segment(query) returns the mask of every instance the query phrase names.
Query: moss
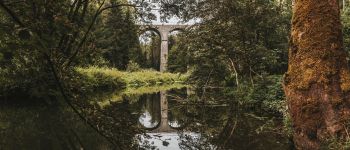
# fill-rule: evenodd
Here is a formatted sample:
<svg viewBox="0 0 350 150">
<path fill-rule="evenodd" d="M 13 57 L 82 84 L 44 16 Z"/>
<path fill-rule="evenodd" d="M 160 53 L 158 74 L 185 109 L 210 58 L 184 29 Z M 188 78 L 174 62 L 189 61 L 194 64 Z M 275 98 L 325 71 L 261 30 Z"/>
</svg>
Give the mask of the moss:
<svg viewBox="0 0 350 150">
<path fill-rule="evenodd" d="M 341 88 L 343 92 L 350 92 L 350 71 L 348 70 L 341 70 L 340 77 L 341 84 Z"/>
<path fill-rule="evenodd" d="M 309 89 L 311 82 L 313 82 L 313 78 L 315 78 L 315 71 L 311 69 L 306 69 L 302 76 L 303 76 L 300 81 L 301 82 L 296 83 L 298 84 L 297 87 L 298 89 L 305 90 Z"/>
<path fill-rule="evenodd" d="M 334 134 L 334 126 L 340 124 L 339 115 L 333 115 L 339 112 L 338 108 L 345 106 L 344 95 L 339 90 L 340 85 L 343 91 L 350 91 L 350 78 L 348 70 L 341 72 L 347 65 L 344 53 L 342 39 L 342 30 L 337 1 L 324 1 L 310 0 L 302 1 L 295 1 L 293 12 L 291 46 L 289 52 L 289 63 L 288 74 L 285 79 L 285 90 L 289 105 L 291 115 L 294 127 L 294 139 L 297 149 L 319 149 L 319 142 L 323 141 L 323 137 L 330 136 L 326 134 Z"/>
<path fill-rule="evenodd" d="M 290 60 L 288 73 L 291 79 L 289 87 L 293 89 L 308 90 L 312 84 L 317 83 L 326 85 L 334 75 L 338 72 L 339 68 L 335 67 L 338 60 L 343 56 L 339 50 L 342 48 L 341 37 L 341 26 L 339 16 L 339 14 L 334 11 L 334 8 L 330 7 L 328 2 L 309 1 L 307 2 L 302 2 L 296 3 L 294 10 L 299 10 L 294 12 L 292 23 L 293 26 L 290 52 Z"/>
</svg>

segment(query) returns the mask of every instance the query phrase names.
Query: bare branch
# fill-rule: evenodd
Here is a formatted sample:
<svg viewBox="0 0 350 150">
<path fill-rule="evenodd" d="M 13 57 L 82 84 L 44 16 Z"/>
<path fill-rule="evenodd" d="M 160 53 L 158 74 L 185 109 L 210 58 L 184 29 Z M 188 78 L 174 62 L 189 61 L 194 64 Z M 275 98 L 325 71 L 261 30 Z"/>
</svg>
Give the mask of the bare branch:
<svg viewBox="0 0 350 150">
<path fill-rule="evenodd" d="M 26 27 L 25 26 L 21 21 L 15 14 L 12 10 L 5 5 L 3 0 L 0 0 L 0 6 L 3 10 L 4 8 L 4 11 L 8 13 L 9 15 L 13 20 L 14 21 L 22 27 Z"/>
</svg>

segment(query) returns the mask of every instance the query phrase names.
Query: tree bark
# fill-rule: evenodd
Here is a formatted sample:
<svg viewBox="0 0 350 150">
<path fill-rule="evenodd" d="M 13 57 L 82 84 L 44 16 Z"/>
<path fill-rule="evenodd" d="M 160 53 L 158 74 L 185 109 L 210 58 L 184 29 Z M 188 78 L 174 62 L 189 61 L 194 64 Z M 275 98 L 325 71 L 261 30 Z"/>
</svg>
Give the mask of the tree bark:
<svg viewBox="0 0 350 150">
<path fill-rule="evenodd" d="M 289 67 L 284 79 L 284 89 L 288 102 L 289 110 L 293 124 L 294 136 L 294 141 L 298 149 L 320 149 L 322 144 L 328 139 L 333 138 L 344 138 L 346 129 L 345 123 L 349 121 L 350 87 L 350 72 L 346 58 L 348 57 L 343 47 L 342 31 L 342 27 L 340 19 L 339 0 L 295 0 L 293 8 L 292 28 L 289 53 Z"/>
</svg>

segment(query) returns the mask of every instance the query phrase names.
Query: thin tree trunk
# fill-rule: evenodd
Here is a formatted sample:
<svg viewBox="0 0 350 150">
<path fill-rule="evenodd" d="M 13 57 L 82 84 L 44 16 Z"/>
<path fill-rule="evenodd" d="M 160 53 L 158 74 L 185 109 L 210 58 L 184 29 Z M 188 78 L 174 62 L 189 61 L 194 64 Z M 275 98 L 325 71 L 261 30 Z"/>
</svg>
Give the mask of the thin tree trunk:
<svg viewBox="0 0 350 150">
<path fill-rule="evenodd" d="M 320 145 L 326 140 L 334 137 L 339 138 L 345 137 L 346 131 L 344 124 L 349 119 L 350 83 L 350 73 L 346 59 L 347 55 L 343 48 L 342 33 L 342 28 L 340 18 L 339 4 L 338 0 L 295 0 L 293 10 L 292 29 L 289 53 L 289 67 L 284 79 L 284 88 L 288 103 L 293 124 L 294 134 L 294 141 L 298 149 L 320 149 Z"/>
<path fill-rule="evenodd" d="M 231 64 L 231 66 L 233 70 L 235 75 L 236 85 L 238 88 L 239 86 L 239 81 L 237 69 L 236 69 L 234 61 L 230 58 L 229 59 L 229 60 Z"/>
</svg>

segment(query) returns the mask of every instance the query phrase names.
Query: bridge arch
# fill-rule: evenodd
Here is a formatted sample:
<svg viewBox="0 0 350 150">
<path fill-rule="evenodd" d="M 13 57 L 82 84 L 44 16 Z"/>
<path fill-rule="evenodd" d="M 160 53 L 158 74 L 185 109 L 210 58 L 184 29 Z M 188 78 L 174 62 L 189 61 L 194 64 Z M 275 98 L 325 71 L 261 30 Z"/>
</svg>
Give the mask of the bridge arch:
<svg viewBox="0 0 350 150">
<path fill-rule="evenodd" d="M 162 38 L 162 34 L 161 33 L 156 27 L 148 26 L 143 26 L 145 27 L 141 27 L 138 32 L 138 34 L 139 36 L 149 31 L 155 32 L 160 38 Z"/>
<path fill-rule="evenodd" d="M 169 33 L 170 33 L 178 31 L 179 32 L 183 32 L 187 29 L 183 28 L 176 27 L 169 31 Z"/>
<path fill-rule="evenodd" d="M 168 62 L 169 46 L 168 40 L 169 38 L 169 34 L 174 31 L 183 31 L 188 26 L 186 25 L 140 25 L 140 31 L 139 33 L 145 32 L 149 30 L 154 31 L 160 36 L 161 42 L 160 62 L 160 66 L 159 68 L 160 72 L 165 72 L 167 69 Z"/>
</svg>

